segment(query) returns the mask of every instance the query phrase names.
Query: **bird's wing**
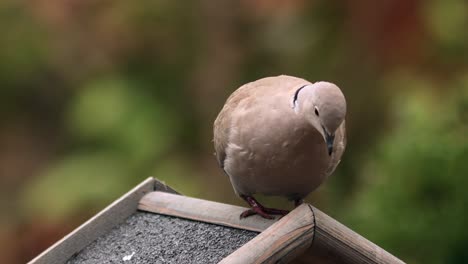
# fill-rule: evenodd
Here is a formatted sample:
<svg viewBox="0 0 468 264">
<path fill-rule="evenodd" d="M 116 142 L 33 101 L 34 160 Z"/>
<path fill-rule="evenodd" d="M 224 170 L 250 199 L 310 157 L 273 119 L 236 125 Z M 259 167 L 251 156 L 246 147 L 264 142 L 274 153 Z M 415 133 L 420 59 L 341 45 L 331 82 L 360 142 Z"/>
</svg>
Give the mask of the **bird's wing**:
<svg viewBox="0 0 468 264">
<path fill-rule="evenodd" d="M 230 117 L 227 111 L 223 110 L 226 108 L 225 106 L 214 122 L 214 126 L 213 130 L 214 134 L 213 142 L 214 142 L 215 153 L 218 163 L 221 168 L 224 168 L 224 161 L 226 157 L 226 149 L 228 142 L 229 133 L 230 127 L 229 125 L 230 121 Z"/>
<path fill-rule="evenodd" d="M 214 122 L 213 130 L 214 136 L 213 141 L 214 143 L 215 153 L 218 163 L 221 168 L 224 168 L 224 161 L 226 157 L 226 149 L 228 145 L 229 141 L 229 135 L 231 130 L 232 122 L 232 114 L 233 112 L 241 101 L 246 99 L 249 97 L 249 93 L 247 91 L 249 87 L 249 84 L 246 84 L 235 91 L 227 100 L 223 108 L 219 114 Z"/>
</svg>

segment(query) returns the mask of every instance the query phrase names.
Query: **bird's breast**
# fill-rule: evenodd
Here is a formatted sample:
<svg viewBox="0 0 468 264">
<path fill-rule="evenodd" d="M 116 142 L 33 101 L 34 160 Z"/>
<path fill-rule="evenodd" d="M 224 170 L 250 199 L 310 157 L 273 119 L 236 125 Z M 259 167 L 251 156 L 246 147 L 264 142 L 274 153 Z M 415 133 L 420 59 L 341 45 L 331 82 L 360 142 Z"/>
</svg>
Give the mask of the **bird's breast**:
<svg viewBox="0 0 468 264">
<path fill-rule="evenodd" d="M 321 134 L 312 129 L 292 125 L 287 131 L 279 129 L 258 129 L 242 141 L 232 142 L 228 148 L 226 164 L 225 168 L 230 176 L 233 184 L 239 193 L 247 194 L 260 193 L 274 195 L 286 195 L 300 193 L 305 195 L 317 187 L 324 179 L 329 157 L 325 155 L 326 149 Z"/>
</svg>

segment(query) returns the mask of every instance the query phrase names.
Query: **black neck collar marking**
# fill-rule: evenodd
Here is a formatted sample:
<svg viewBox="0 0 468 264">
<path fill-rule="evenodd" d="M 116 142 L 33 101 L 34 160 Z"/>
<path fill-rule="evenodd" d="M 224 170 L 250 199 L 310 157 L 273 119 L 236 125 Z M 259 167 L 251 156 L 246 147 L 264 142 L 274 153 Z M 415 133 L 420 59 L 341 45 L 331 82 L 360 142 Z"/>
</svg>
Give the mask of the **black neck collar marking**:
<svg viewBox="0 0 468 264">
<path fill-rule="evenodd" d="M 300 88 L 296 90 L 295 94 L 294 94 L 292 107 L 295 108 L 296 108 L 297 104 L 298 96 L 300 91 L 304 88 L 310 84 L 307 84 L 300 87 Z"/>
</svg>

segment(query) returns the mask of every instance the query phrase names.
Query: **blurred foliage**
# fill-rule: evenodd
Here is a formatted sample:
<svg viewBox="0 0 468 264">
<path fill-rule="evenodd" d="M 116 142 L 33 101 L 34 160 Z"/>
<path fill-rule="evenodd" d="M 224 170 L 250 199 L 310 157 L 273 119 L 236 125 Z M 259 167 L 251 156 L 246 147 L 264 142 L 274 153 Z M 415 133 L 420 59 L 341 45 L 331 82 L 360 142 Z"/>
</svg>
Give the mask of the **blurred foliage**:
<svg viewBox="0 0 468 264">
<path fill-rule="evenodd" d="M 213 156 L 211 137 L 212 122 L 229 94 L 241 84 L 266 76 L 289 74 L 312 80 L 331 80 L 343 88 L 348 104 L 348 148 L 338 170 L 323 187 L 312 194 L 308 200 L 339 220 L 401 258 L 412 263 L 466 263 L 468 259 L 464 246 L 468 243 L 468 235 L 463 220 L 468 217 L 466 185 L 468 150 L 468 32 L 465 28 L 468 21 L 468 5 L 464 0 L 394 1 L 379 3 L 372 1 L 223 1 L 216 4 L 206 1 L 183 2 L 143 0 L 136 4 L 128 1 L 58 0 L 17 1 L 0 1 L 0 232 L 0 263 L 23 263 L 148 176 L 156 176 L 184 194 L 229 203 L 244 204 L 234 195 L 228 180 L 219 169 Z M 261 197 L 266 203 L 284 205 L 276 199 Z"/>
<path fill-rule="evenodd" d="M 52 221 L 56 221 L 65 217 L 73 214 L 76 209 L 91 205 L 99 201 L 108 201 L 126 191 L 128 184 L 128 177 L 130 171 L 125 161 L 122 157 L 114 157 L 113 153 L 83 153 L 69 157 L 57 162 L 56 166 L 52 167 L 47 170 L 30 184 L 25 190 L 25 195 L 22 202 L 25 212 L 32 214 L 36 217 L 46 218 Z"/>
<path fill-rule="evenodd" d="M 106 80 L 97 80 L 83 88 L 82 92 L 77 95 L 74 101 L 70 103 L 70 113 L 67 120 L 70 133 L 82 143 L 93 143 L 98 148 L 113 148 L 126 156 L 126 163 L 133 165 L 148 162 L 148 158 L 160 155 L 173 145 L 175 140 L 170 134 L 177 130 L 175 120 L 172 113 L 161 104 L 156 98 L 152 98 L 142 89 L 138 89 L 138 84 L 122 80 L 112 79 Z"/>
<path fill-rule="evenodd" d="M 468 10 L 468 4 L 462 0 L 450 0 L 446 1 L 438 0 L 430 0 L 425 9 L 426 17 L 426 21 L 429 30 L 438 45 L 443 48 L 455 50 L 459 52 L 462 52 L 467 43 L 468 36 L 465 28 L 468 22 L 468 13 L 465 11 Z"/>
<path fill-rule="evenodd" d="M 466 210 L 468 203 L 465 187 L 468 183 L 466 175 L 468 171 L 468 125 L 466 120 L 468 97 L 468 83 L 464 82 L 449 83 L 444 85 L 454 87 L 434 98 L 426 92 L 432 87 L 427 80 L 410 77 L 393 76 L 387 83 L 393 87 L 400 87 L 406 90 L 397 96 L 393 103 L 394 124 L 387 136 L 379 144 L 363 170 L 364 183 L 360 188 L 347 214 L 350 223 L 370 239 L 378 242 L 390 251 L 404 255 L 412 262 L 433 263 L 467 263 L 468 257 L 465 246 L 468 242 L 468 233 L 463 220 L 466 216 Z M 438 245 L 437 249 L 428 250 L 422 245 Z M 460 85 L 464 90 L 459 90 Z"/>
</svg>

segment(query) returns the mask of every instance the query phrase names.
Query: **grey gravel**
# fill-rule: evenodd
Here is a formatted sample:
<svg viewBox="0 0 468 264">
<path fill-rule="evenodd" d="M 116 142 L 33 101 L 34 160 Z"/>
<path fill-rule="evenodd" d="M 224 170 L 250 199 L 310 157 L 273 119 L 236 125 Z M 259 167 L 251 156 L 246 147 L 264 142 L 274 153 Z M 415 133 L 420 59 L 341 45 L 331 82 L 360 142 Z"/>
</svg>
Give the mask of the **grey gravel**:
<svg viewBox="0 0 468 264">
<path fill-rule="evenodd" d="M 126 222 L 114 228 L 110 232 L 93 242 L 80 252 L 68 260 L 67 264 L 116 263 L 122 263 L 126 264 L 135 263 L 216 263 L 256 236 L 258 233 L 178 218 L 143 212 L 137 212 L 128 218 Z"/>
</svg>

